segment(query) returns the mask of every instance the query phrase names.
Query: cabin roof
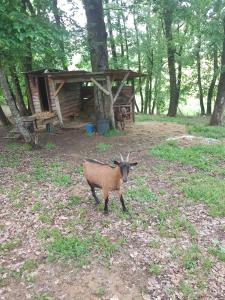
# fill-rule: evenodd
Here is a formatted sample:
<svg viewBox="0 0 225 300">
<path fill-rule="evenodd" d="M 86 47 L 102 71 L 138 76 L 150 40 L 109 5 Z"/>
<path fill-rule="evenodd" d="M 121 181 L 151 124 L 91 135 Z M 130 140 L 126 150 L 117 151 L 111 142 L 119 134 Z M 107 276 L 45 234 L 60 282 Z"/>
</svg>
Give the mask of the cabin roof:
<svg viewBox="0 0 225 300">
<path fill-rule="evenodd" d="M 75 78 L 77 82 L 79 81 L 81 82 L 90 81 L 91 78 L 97 78 L 99 79 L 104 78 L 107 76 L 111 77 L 111 80 L 122 80 L 129 71 L 129 74 L 127 78 L 128 79 L 130 79 L 144 76 L 146 75 L 142 73 L 124 69 L 111 69 L 99 72 L 90 72 L 82 70 L 76 71 L 65 71 L 54 69 L 43 69 L 39 70 L 31 71 L 24 73 L 29 74 L 35 76 L 42 76 L 44 75 L 56 80 L 63 80 Z"/>
</svg>

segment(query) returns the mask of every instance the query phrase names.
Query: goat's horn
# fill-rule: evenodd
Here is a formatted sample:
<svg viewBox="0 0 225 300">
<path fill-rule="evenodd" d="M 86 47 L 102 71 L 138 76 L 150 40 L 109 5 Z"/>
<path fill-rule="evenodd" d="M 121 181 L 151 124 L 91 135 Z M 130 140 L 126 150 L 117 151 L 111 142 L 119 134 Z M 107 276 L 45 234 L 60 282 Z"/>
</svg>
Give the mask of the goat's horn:
<svg viewBox="0 0 225 300">
<path fill-rule="evenodd" d="M 126 161 L 129 162 L 130 152 L 129 152 L 127 156 Z"/>
<path fill-rule="evenodd" d="M 124 159 L 121 153 L 120 152 L 121 161 L 124 162 Z"/>
</svg>

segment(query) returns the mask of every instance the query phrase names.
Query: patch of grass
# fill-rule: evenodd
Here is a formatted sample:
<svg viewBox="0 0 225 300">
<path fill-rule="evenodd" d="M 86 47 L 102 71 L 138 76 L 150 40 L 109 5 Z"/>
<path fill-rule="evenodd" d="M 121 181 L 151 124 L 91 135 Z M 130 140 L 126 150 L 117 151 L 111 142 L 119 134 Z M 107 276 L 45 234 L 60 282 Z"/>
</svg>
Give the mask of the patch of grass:
<svg viewBox="0 0 225 300">
<path fill-rule="evenodd" d="M 60 231 L 56 228 L 49 229 L 47 228 L 42 228 L 40 229 L 39 229 L 37 233 L 37 237 L 38 239 L 42 239 L 46 240 L 50 238 L 56 238 L 61 236 L 61 235 Z"/>
<path fill-rule="evenodd" d="M 40 210 L 41 208 L 41 203 L 39 202 L 35 202 L 32 206 L 31 210 L 33 211 L 31 212 L 36 212 Z"/>
<path fill-rule="evenodd" d="M 50 297 L 48 293 L 34 293 L 31 298 L 31 300 L 53 300 L 53 298 L 51 296 Z"/>
<path fill-rule="evenodd" d="M 96 145 L 96 149 L 99 151 L 103 152 L 109 150 L 111 147 L 111 145 L 104 143 L 97 143 Z"/>
<path fill-rule="evenodd" d="M 191 127 L 188 130 L 189 133 L 192 134 L 205 137 L 207 138 L 220 139 L 225 138 L 225 127 L 221 126 L 214 126 L 216 127 L 210 126 L 195 125 Z"/>
<path fill-rule="evenodd" d="M 225 244 L 223 245 L 222 245 L 217 241 L 213 243 L 215 244 L 209 248 L 208 252 L 214 256 L 219 260 L 225 262 Z"/>
<path fill-rule="evenodd" d="M 83 174 L 83 168 L 80 166 L 76 166 L 74 169 L 74 173 L 79 174 Z"/>
<path fill-rule="evenodd" d="M 5 251 L 3 252 L 7 251 L 7 252 L 12 250 L 18 247 L 22 244 L 20 239 L 12 239 L 6 242 L 1 243 L 0 246 L 0 251 Z"/>
<path fill-rule="evenodd" d="M 0 168 L 15 168 L 17 167 L 19 162 L 18 157 L 18 153 L 13 153 L 15 154 L 0 154 Z"/>
<path fill-rule="evenodd" d="M 40 215 L 39 214 L 38 220 L 42 222 L 42 223 L 51 224 L 52 224 L 53 220 L 53 219 L 49 214 L 45 213 L 44 213 Z"/>
<path fill-rule="evenodd" d="M 160 275 L 160 274 L 162 270 L 162 269 L 161 265 L 160 265 L 156 263 L 151 263 L 148 268 L 148 272 L 153 275 L 157 275 L 156 276 Z"/>
<path fill-rule="evenodd" d="M 196 230 L 193 224 L 186 219 L 182 218 L 175 218 L 171 223 L 172 228 L 177 231 L 179 232 L 183 230 L 184 230 L 189 234 L 191 238 L 195 238 L 197 234 Z"/>
<path fill-rule="evenodd" d="M 6 285 L 7 283 L 6 276 L 7 278 L 7 273 L 8 273 L 7 269 L 4 268 L 0 266 L 0 288 Z"/>
<path fill-rule="evenodd" d="M 71 235 L 66 236 L 60 235 L 54 238 L 54 240 L 48 243 L 47 248 L 49 255 L 49 260 L 62 259 L 67 259 L 71 258 L 76 260 L 78 266 L 86 265 L 89 261 L 90 256 L 92 252 L 97 252 L 101 258 L 106 258 L 110 257 L 113 252 L 119 248 L 123 241 L 121 240 L 112 243 L 105 237 L 97 233 L 90 236 L 83 237 Z"/>
<path fill-rule="evenodd" d="M 143 203 L 144 202 L 149 202 L 157 199 L 156 195 L 151 191 L 149 187 L 146 186 L 144 182 L 140 181 L 142 182 L 138 182 L 134 184 L 138 186 L 136 186 L 128 189 L 128 190 L 126 193 L 127 197 L 128 197 L 135 200 L 139 201 Z"/>
<path fill-rule="evenodd" d="M 52 178 L 52 182 L 57 185 L 62 186 L 67 186 L 71 184 L 71 178 L 69 174 L 55 174 Z"/>
<path fill-rule="evenodd" d="M 38 265 L 37 261 L 33 259 L 29 259 L 28 261 L 27 259 L 21 268 L 21 272 L 26 272 L 30 273 L 34 271 L 38 266 Z"/>
<path fill-rule="evenodd" d="M 5 146 L 6 150 L 10 151 L 21 152 L 26 151 L 30 151 L 32 150 L 32 146 L 29 144 L 20 144 L 14 143 L 10 143 Z"/>
<path fill-rule="evenodd" d="M 184 269 L 189 270 L 196 267 L 202 255 L 200 250 L 197 245 L 192 245 L 191 247 L 185 250 L 182 259 L 182 265 Z"/>
<path fill-rule="evenodd" d="M 157 157 L 164 160 L 172 161 L 176 161 L 182 163 L 183 165 L 187 165 L 192 166 L 201 170 L 210 171 L 214 169 L 214 165 L 217 164 L 219 165 L 224 162 L 225 164 L 225 149 L 224 145 L 211 145 L 197 144 L 186 147 L 179 146 L 176 142 L 171 142 L 167 143 L 160 144 L 155 146 L 149 150 L 149 154 Z"/>
<path fill-rule="evenodd" d="M 206 174 L 198 173 L 188 177 L 187 182 L 183 185 L 182 190 L 186 196 L 196 201 L 204 202 L 208 207 L 208 211 L 209 215 L 214 216 L 225 216 L 225 187 L 224 180 L 222 179 L 210 176 L 206 176 Z"/>
<path fill-rule="evenodd" d="M 185 300 L 186 299 L 190 300 L 194 300 L 196 299 L 194 294 L 194 290 L 192 286 L 188 283 L 184 281 L 181 281 L 178 286 L 178 290 L 183 294 Z"/>
<path fill-rule="evenodd" d="M 195 117 L 189 116 L 191 117 L 185 116 L 179 116 L 179 115 L 176 117 L 169 117 L 165 115 L 154 115 L 140 114 L 136 114 L 136 116 L 135 118 L 137 122 L 154 121 L 165 122 L 169 122 L 186 125 L 188 126 L 193 125 L 193 126 L 196 125 L 203 124 L 201 125 L 208 124 L 209 122 L 209 118 L 205 117 Z"/>
<path fill-rule="evenodd" d="M 46 143 L 45 145 L 45 149 L 50 150 L 54 150 L 56 148 L 56 144 L 52 143 L 48 142 L 50 143 Z"/>
<path fill-rule="evenodd" d="M 111 129 L 113 130 L 109 130 L 103 135 L 107 137 L 112 137 L 121 135 L 121 132 L 120 131 L 116 129 Z"/>
<path fill-rule="evenodd" d="M 150 248 L 159 249 L 161 245 L 162 244 L 158 241 L 153 239 L 150 241 L 149 241 L 148 245 Z"/>
<path fill-rule="evenodd" d="M 75 195 L 71 195 L 70 197 L 69 195 L 68 201 L 68 205 L 71 206 L 75 206 L 79 205 L 81 201 L 80 197 Z"/>
</svg>

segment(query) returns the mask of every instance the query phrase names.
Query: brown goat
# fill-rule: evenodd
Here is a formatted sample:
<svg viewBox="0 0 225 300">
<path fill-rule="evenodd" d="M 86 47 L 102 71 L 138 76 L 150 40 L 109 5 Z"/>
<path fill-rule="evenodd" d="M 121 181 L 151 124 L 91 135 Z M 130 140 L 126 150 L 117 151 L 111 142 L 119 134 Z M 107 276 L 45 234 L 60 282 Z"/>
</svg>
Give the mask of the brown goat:
<svg viewBox="0 0 225 300">
<path fill-rule="evenodd" d="M 125 107 L 116 107 L 114 110 L 114 116 L 116 124 L 117 129 L 118 128 L 118 124 L 120 124 L 121 130 L 124 130 L 125 128 L 125 119 L 127 115 L 127 111 Z"/>
<path fill-rule="evenodd" d="M 98 161 L 92 160 L 86 160 L 83 164 L 84 171 L 84 175 L 91 189 L 92 194 L 95 200 L 96 204 L 99 204 L 100 202 L 95 192 L 95 188 L 102 188 L 103 198 L 105 202 L 104 210 L 105 214 L 108 214 L 108 210 L 109 192 L 112 191 L 118 191 L 120 198 L 120 203 L 121 201 L 123 211 L 126 212 L 127 210 L 124 201 L 122 193 L 122 183 L 127 182 L 129 171 L 131 166 L 137 165 L 137 162 L 133 163 L 129 163 L 129 153 L 125 161 L 121 154 L 121 162 L 114 161 L 115 167 L 111 167 L 110 165 L 102 163 Z"/>
</svg>

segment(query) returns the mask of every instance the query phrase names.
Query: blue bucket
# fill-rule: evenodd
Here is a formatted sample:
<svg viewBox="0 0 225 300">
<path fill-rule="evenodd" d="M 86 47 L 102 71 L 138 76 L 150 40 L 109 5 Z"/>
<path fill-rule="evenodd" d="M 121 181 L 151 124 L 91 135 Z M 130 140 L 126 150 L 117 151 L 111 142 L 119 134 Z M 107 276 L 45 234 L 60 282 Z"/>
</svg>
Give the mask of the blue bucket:
<svg viewBox="0 0 225 300">
<path fill-rule="evenodd" d="M 109 121 L 105 119 L 101 119 L 103 120 L 99 120 L 96 122 L 97 132 L 102 135 L 104 135 L 108 130 L 109 132 L 110 127 L 109 125 Z"/>
<path fill-rule="evenodd" d="M 94 129 L 94 125 L 92 123 L 88 123 L 84 125 L 84 127 L 87 133 L 89 134 L 93 133 Z"/>
</svg>

